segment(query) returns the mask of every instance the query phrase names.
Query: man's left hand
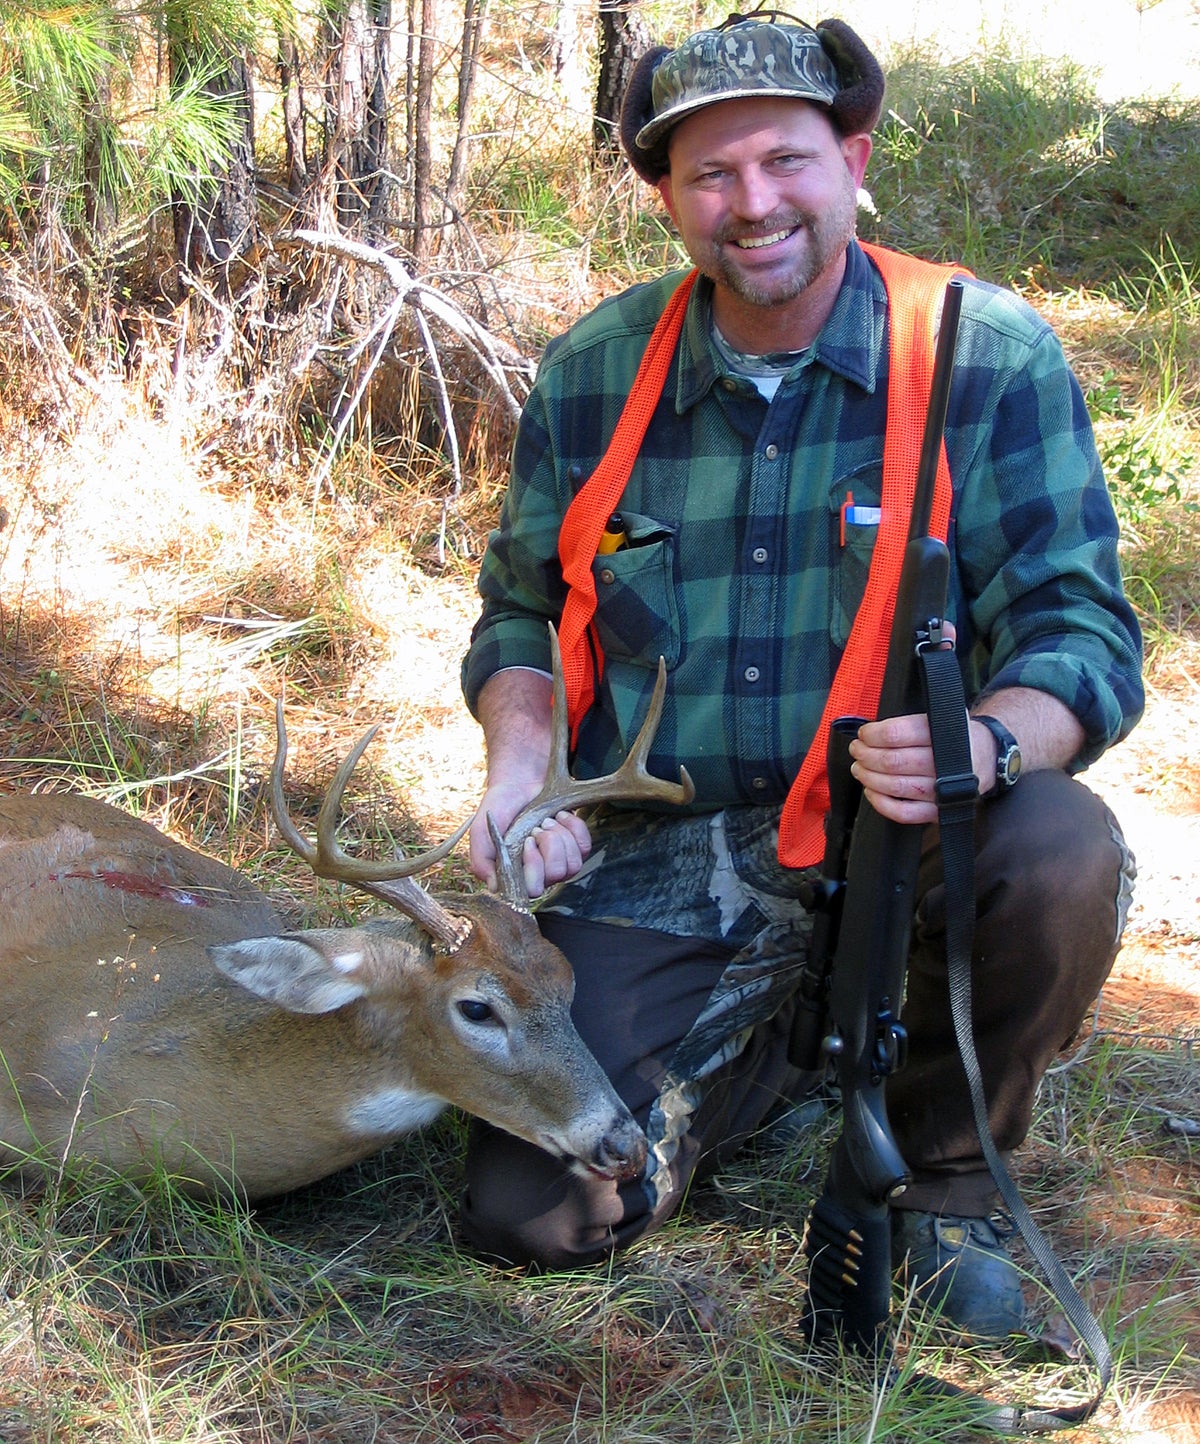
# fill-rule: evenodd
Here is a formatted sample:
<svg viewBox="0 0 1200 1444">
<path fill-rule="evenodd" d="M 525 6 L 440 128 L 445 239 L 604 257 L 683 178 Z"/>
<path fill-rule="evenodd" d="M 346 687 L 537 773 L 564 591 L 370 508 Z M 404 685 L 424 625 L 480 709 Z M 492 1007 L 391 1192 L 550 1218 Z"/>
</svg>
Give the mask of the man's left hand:
<svg viewBox="0 0 1200 1444">
<path fill-rule="evenodd" d="M 885 719 L 864 724 L 848 748 L 853 760 L 851 773 L 863 787 L 865 796 L 875 810 L 888 819 L 905 824 L 926 824 L 937 820 L 935 789 L 935 770 L 928 717 L 923 713 Z"/>
</svg>

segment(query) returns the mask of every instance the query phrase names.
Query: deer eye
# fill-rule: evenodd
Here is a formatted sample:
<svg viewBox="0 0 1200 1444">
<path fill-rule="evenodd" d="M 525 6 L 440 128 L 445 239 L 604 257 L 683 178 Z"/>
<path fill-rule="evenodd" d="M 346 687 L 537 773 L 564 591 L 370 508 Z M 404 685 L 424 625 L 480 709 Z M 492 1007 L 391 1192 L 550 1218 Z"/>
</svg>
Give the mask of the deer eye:
<svg viewBox="0 0 1200 1444">
<path fill-rule="evenodd" d="M 494 1011 L 488 1003 L 478 999 L 467 999 L 460 1001 L 457 1005 L 461 1015 L 467 1020 L 473 1023 L 483 1023 L 494 1019 Z"/>
</svg>

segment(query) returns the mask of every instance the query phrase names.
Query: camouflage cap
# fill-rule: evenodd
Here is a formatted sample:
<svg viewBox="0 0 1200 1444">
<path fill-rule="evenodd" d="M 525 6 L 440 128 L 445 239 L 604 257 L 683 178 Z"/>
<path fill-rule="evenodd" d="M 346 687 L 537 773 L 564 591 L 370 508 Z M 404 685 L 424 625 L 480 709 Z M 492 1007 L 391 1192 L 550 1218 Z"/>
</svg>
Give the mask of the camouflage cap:
<svg viewBox="0 0 1200 1444">
<path fill-rule="evenodd" d="M 624 100 L 620 128 L 622 142 L 636 171 L 653 184 L 667 171 L 667 141 L 673 127 L 692 112 L 720 101 L 751 96 L 770 96 L 808 100 L 826 107 L 840 131 L 870 130 L 878 119 L 884 92 L 884 77 L 874 57 L 855 33 L 841 21 L 830 20 L 813 27 L 772 14 L 767 18 L 731 16 L 725 25 L 692 35 L 673 50 L 661 46 L 646 53 L 636 66 Z"/>
</svg>

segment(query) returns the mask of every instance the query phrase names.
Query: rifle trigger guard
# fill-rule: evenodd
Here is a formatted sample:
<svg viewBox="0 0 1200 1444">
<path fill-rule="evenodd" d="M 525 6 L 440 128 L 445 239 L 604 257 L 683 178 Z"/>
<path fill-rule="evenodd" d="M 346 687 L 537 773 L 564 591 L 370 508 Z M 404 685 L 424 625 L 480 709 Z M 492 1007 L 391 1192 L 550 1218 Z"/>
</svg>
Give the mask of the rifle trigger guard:
<svg viewBox="0 0 1200 1444">
<path fill-rule="evenodd" d="M 871 1063 L 873 1081 L 881 1082 L 905 1065 L 908 1049 L 908 1036 L 906 1028 L 895 1016 L 884 999 L 876 1018 L 876 1031 Z"/>
</svg>

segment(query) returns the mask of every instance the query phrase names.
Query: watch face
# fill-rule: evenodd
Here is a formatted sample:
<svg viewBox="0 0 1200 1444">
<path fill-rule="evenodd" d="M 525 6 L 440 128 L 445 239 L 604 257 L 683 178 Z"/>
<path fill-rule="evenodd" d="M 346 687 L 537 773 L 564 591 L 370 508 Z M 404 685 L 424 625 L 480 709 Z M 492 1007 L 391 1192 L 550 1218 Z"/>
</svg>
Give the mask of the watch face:
<svg viewBox="0 0 1200 1444">
<path fill-rule="evenodd" d="M 1022 761 L 1019 745 L 1011 733 L 995 719 L 984 715 L 978 715 L 975 720 L 980 721 L 991 733 L 997 745 L 996 770 L 996 786 L 999 791 L 1006 791 L 1015 785 L 1021 773 Z"/>
</svg>

